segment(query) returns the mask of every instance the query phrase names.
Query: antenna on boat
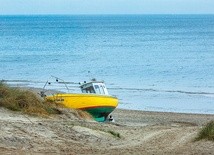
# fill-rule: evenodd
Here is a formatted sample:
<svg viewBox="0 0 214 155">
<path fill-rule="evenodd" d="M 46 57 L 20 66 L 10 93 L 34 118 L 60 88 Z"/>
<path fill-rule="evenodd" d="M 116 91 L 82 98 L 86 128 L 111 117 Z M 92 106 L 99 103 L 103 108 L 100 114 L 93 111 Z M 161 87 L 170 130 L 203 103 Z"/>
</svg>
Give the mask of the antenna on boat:
<svg viewBox="0 0 214 155">
<path fill-rule="evenodd" d="M 63 83 L 68 91 L 69 93 L 69 89 L 65 81 L 64 80 L 57 77 L 51 75 L 51 77 L 55 78 L 57 83 Z M 59 80 L 60 80 L 60 81 L 59 82 Z M 63 82 L 60 82 L 61 81 Z"/>
<path fill-rule="evenodd" d="M 42 89 L 43 90 L 39 92 L 41 93 L 37 93 L 42 97 L 46 97 L 45 90 L 46 85 L 49 84 L 50 86 L 51 83 L 49 81 L 50 77 L 46 82 Z"/>
<path fill-rule="evenodd" d="M 50 80 L 51 78 L 55 78 L 57 83 L 63 83 L 65 86 L 68 92 L 69 92 L 69 89 L 65 81 L 64 80 L 57 77 L 50 75 L 52 76 L 48 79 L 43 87 L 41 92 L 40 93 L 41 98 L 42 97 L 46 97 L 45 92 L 45 88 L 46 86 L 51 84 Z M 60 80 L 60 81 L 59 82 L 59 80 Z M 60 82 L 61 81 L 63 82 Z"/>
</svg>

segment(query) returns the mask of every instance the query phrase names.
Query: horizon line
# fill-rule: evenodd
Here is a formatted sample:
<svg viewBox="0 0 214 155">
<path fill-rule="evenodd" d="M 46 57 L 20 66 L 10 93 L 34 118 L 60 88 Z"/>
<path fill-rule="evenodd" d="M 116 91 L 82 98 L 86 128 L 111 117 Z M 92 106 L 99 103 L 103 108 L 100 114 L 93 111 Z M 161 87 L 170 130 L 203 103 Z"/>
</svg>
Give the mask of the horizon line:
<svg viewBox="0 0 214 155">
<path fill-rule="evenodd" d="M 80 15 L 85 16 L 93 16 L 93 15 L 97 16 L 114 15 L 141 15 L 214 15 L 214 13 L 119 13 L 115 14 L 111 13 L 97 14 L 96 13 L 88 14 L 81 13 L 77 14 L 65 14 L 57 13 L 59 14 L 52 13 L 42 14 L 44 13 L 39 14 L 35 13 L 36 14 L 0 14 L 0 16 L 76 16 Z"/>
</svg>

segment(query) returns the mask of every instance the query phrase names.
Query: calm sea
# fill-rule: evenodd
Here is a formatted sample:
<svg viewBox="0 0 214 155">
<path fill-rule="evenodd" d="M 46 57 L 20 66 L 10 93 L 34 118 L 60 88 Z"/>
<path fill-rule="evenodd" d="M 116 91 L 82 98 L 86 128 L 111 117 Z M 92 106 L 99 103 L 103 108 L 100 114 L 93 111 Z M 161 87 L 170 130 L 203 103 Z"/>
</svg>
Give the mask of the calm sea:
<svg viewBox="0 0 214 155">
<path fill-rule="evenodd" d="M 78 82 L 95 78 L 98 80 L 104 80 L 111 94 L 116 95 L 120 100 L 119 108 L 142 110 L 163 111 L 197 113 L 209 113 L 214 114 L 214 15 L 147 15 L 97 16 L 0 16 L 0 79 L 9 80 L 12 84 L 38 87 L 42 87 L 47 79 L 52 75 L 62 78 L 65 81 L 78 83 Z M 70 92 L 77 92 L 77 85 L 69 84 Z"/>
</svg>

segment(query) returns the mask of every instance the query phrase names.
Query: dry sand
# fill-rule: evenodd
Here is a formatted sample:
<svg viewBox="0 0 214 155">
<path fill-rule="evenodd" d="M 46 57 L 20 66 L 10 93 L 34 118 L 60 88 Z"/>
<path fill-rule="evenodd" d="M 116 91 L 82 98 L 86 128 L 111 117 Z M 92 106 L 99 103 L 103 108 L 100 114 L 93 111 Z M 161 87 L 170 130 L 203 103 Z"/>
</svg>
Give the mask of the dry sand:
<svg viewBox="0 0 214 155">
<path fill-rule="evenodd" d="M 214 115 L 184 114 L 172 113 L 135 111 L 116 109 L 113 113 L 116 123 L 100 123 L 89 120 L 84 120 L 75 116 L 75 112 L 71 110 L 62 109 L 63 113 L 62 115 L 57 115 L 46 118 L 34 117 L 22 114 L 18 112 L 12 112 L 4 108 L 0 108 L 0 120 L 1 124 L 0 129 L 0 154 L 75 154 L 86 154 L 84 155 L 97 154 L 115 155 L 124 154 L 195 154 L 214 154 L 214 142 L 206 141 L 193 142 L 193 140 L 202 126 L 211 120 L 214 120 Z M 120 134 L 120 138 L 111 134 L 109 131 Z"/>
</svg>

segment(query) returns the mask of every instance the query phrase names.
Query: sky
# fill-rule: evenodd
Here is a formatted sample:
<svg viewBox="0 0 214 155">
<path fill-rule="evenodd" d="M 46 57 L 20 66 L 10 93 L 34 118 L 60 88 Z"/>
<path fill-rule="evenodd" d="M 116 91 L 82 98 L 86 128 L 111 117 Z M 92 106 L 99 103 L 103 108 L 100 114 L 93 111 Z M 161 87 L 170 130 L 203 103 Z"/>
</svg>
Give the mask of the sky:
<svg viewBox="0 0 214 155">
<path fill-rule="evenodd" d="M 17 15 L 22 14 L 26 15 L 33 14 L 214 14 L 214 0 L 0 0 L 0 15 Z"/>
</svg>

